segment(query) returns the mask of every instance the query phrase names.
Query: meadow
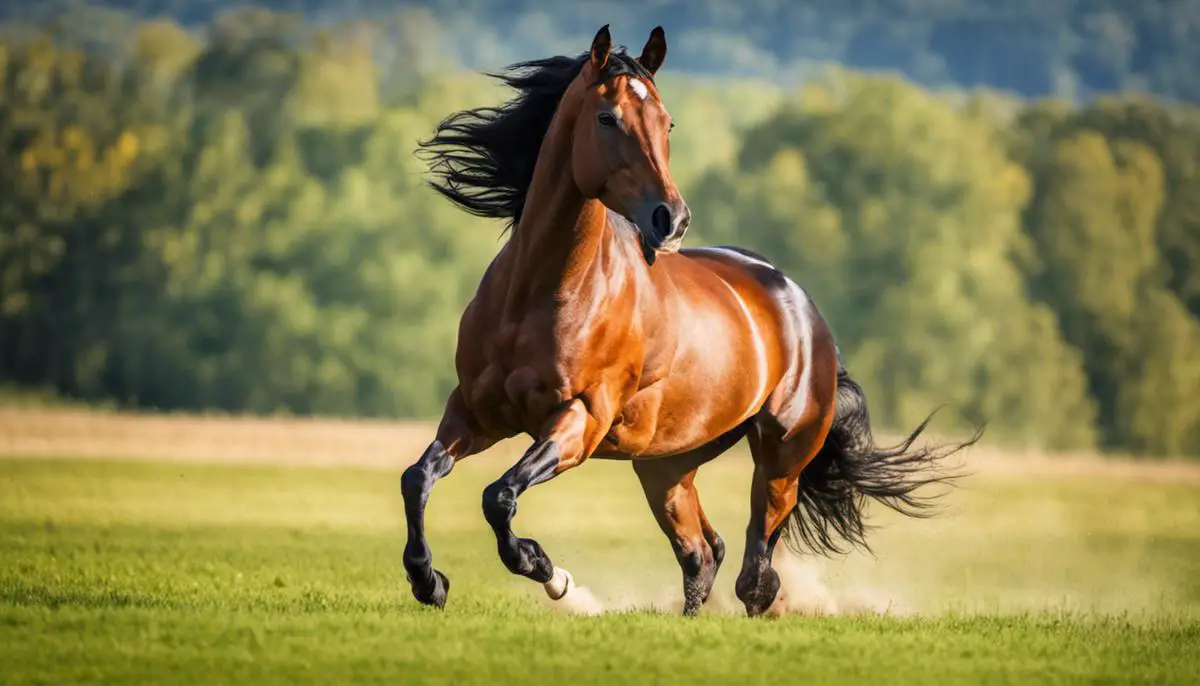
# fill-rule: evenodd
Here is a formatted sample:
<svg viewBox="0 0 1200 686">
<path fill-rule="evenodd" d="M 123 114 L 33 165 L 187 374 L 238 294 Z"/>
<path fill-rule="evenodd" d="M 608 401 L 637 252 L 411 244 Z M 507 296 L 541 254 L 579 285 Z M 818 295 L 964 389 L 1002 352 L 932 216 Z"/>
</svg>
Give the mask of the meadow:
<svg viewBox="0 0 1200 686">
<path fill-rule="evenodd" d="M 532 536 L 594 596 L 593 615 L 553 606 L 536 585 L 505 572 L 480 511 L 480 491 L 513 460 L 521 444 L 508 442 L 461 466 L 432 493 L 427 521 L 436 563 L 452 580 L 445 611 L 421 608 L 410 596 L 399 559 L 404 540 L 398 474 L 419 453 L 432 429 L 422 424 L 118 415 L 68 409 L 0 408 L 0 682 L 39 683 L 546 683 L 1200 683 L 1200 465 L 1017 453 L 979 446 L 963 458 L 973 474 L 946 497 L 944 513 L 933 520 L 906 520 L 875 511 L 874 554 L 822 561 L 780 556 L 792 612 L 780 618 L 748 620 L 733 595 L 747 507 L 750 458 L 739 448 L 701 471 L 698 485 L 705 507 L 731 551 L 709 605 L 697 619 L 678 618 L 679 571 L 626 463 L 592 462 L 524 495 L 515 524 L 519 534 Z"/>
</svg>

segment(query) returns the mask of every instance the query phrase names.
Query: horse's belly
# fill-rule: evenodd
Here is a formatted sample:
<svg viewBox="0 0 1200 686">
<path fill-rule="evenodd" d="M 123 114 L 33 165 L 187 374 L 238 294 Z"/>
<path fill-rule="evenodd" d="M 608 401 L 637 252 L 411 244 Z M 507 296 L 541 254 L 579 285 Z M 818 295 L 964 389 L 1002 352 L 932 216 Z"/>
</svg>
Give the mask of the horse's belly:
<svg viewBox="0 0 1200 686">
<path fill-rule="evenodd" d="M 725 384 L 717 383 L 711 385 L 686 387 L 666 394 L 659 412 L 660 418 L 658 429 L 648 451 L 653 454 L 672 454 L 692 450 L 708 444 L 736 428 L 759 411 L 763 403 L 756 401 L 754 389 L 747 389 L 731 380 Z"/>
<path fill-rule="evenodd" d="M 670 376 L 654 385 L 639 392 L 626 404 L 598 452 L 597 457 L 628 459 L 659 457 L 688 452 L 708 444 L 735 429 L 759 410 L 765 397 L 779 380 L 753 374 L 748 375 L 733 367 L 725 367 L 727 373 L 713 373 L 712 369 L 705 375 L 681 374 Z"/>
</svg>

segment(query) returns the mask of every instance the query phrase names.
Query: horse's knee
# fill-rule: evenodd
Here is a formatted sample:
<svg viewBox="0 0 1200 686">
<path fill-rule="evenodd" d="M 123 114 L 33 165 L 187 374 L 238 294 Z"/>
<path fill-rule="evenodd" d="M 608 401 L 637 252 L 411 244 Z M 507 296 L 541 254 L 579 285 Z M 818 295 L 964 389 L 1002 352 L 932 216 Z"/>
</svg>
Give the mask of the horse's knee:
<svg viewBox="0 0 1200 686">
<path fill-rule="evenodd" d="M 440 443 L 436 440 L 431 443 L 418 461 L 411 465 L 401 474 L 401 493 L 405 500 L 411 502 L 419 502 L 427 493 L 435 481 L 449 473 L 453 466 L 454 460 Z"/>
<path fill-rule="evenodd" d="M 493 528 L 504 527 L 510 522 L 515 512 L 516 504 L 516 494 L 510 486 L 502 481 L 498 481 L 491 484 L 484 489 L 482 496 L 482 508 L 485 519 Z"/>
<path fill-rule="evenodd" d="M 430 482 L 430 479 L 423 465 L 417 463 L 410 466 L 402 473 L 401 480 L 401 491 L 403 498 L 407 501 L 415 501 L 422 497 L 427 489 Z"/>
</svg>

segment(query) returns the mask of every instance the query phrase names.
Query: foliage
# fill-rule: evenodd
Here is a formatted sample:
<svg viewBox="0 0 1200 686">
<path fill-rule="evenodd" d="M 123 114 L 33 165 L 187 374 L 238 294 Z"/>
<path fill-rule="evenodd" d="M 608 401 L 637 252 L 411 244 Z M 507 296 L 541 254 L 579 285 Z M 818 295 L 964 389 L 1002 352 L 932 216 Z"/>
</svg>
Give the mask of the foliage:
<svg viewBox="0 0 1200 686">
<path fill-rule="evenodd" d="M 1085 97 L 1121 90 L 1142 90 L 1181 100 L 1200 102 L 1200 43 L 1195 37 L 1200 21 L 1194 2 L 1100 0 L 884 0 L 782 2 L 778 0 L 652 0 L 589 0 L 584 3 L 553 3 L 542 0 L 408 0 L 397 7 L 395 0 L 256 0 L 263 8 L 318 17 L 324 22 L 368 20 L 388 23 L 398 45 L 413 45 L 415 40 L 440 49 L 411 51 L 422 59 L 441 54 L 465 66 L 483 68 L 577 48 L 602 24 L 611 22 L 616 33 L 641 32 L 662 23 L 672 37 L 672 70 L 789 80 L 819 63 L 836 62 L 858 69 L 896 71 L 925 86 L 993 87 L 1027 96 Z M 59 20 L 65 32 L 86 24 L 119 25 L 123 10 L 145 17 L 170 17 L 187 25 L 202 26 L 238 4 L 232 0 L 42 0 L 0 7 L 0 18 L 62 17 L 62 7 L 87 8 L 86 21 Z"/>
<path fill-rule="evenodd" d="M 199 48 L 153 38 L 170 26 L 145 27 L 136 59 L 126 68 L 37 37 L 9 43 L 2 134 L 13 154 L 0 162 L 0 174 L 16 192 L 6 203 L 2 249 L 4 366 L 7 375 L 24 382 L 44 382 L 83 397 L 115 396 L 125 402 L 164 407 L 377 414 L 435 413 L 451 379 L 455 318 L 492 251 L 474 227 L 421 189 L 421 170 L 408 151 L 439 114 L 415 108 L 379 109 L 371 62 L 319 44 L 312 48 L 287 46 L 296 36 L 276 24 L 244 24 Z M 339 89 L 333 93 L 306 85 L 313 81 Z M 430 97 L 440 108 L 461 104 Z M 339 72 L 336 80 L 319 77 L 326 69 Z"/>
<path fill-rule="evenodd" d="M 0 49 L 0 379 L 80 398 L 160 408 L 394 416 L 436 416 L 454 382 L 453 354 L 459 314 L 501 241 L 500 226 L 461 214 L 423 186 L 424 170 L 411 151 L 438 119 L 464 106 L 498 102 L 504 93 L 429 56 L 464 27 L 428 11 L 410 8 L 387 19 L 318 24 L 256 8 L 216 17 L 202 37 L 165 18 L 145 21 L 92 9 L 38 29 L 9 27 Z M 883 423 L 903 429 L 943 402 L 952 426 L 989 421 L 991 437 L 1041 447 L 1103 447 L 1142 453 L 1200 455 L 1200 113 L 1145 97 L 1107 98 L 1080 108 L 1054 99 L 1028 103 L 992 94 L 933 93 L 899 77 L 827 70 L 791 90 L 764 81 L 680 75 L 670 68 L 661 85 L 678 126 L 672 141 L 672 170 L 695 212 L 692 242 L 738 243 L 766 253 L 813 294 Z"/>
<path fill-rule="evenodd" d="M 1197 318 L 1195 283 L 1200 230 L 1198 159 L 1200 128 L 1173 121 L 1167 112 L 1144 103 L 1102 102 L 1080 114 L 1047 120 L 1042 112 L 1030 112 L 1023 125 L 1032 135 L 1027 162 L 1037 179 L 1038 194 L 1026 211 L 1025 225 L 1039 250 L 1030 280 L 1033 295 L 1057 310 L 1065 338 L 1082 353 L 1107 444 L 1135 451 L 1196 454 L 1200 449 L 1200 322 Z"/>
<path fill-rule="evenodd" d="M 862 375 L 875 415 L 892 425 L 913 425 L 931 406 L 948 401 L 960 424 L 990 420 L 994 431 L 1028 444 L 1059 447 L 1091 445 L 1095 420 L 1077 353 L 1064 345 L 1051 310 L 1026 298 L 1022 275 L 1010 256 L 1029 251 L 1019 216 L 1031 188 L 1026 172 L 1010 160 L 991 127 L 900 81 L 850 77 L 839 80 L 840 95 L 816 86 L 747 135 L 737 167 L 714 172 L 697 194 L 696 214 L 725 228 L 724 241 L 744 240 L 774 258 L 808 287 L 834 328 L 849 368 Z"/>
</svg>

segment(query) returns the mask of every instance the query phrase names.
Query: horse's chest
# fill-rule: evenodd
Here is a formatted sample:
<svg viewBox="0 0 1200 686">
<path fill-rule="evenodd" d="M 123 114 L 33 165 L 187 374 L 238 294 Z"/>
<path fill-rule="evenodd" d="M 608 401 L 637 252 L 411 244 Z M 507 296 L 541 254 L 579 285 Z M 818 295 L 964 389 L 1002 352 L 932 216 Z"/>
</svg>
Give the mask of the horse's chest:
<svg viewBox="0 0 1200 686">
<path fill-rule="evenodd" d="M 510 325 L 498 327 L 496 334 L 478 353 L 484 363 L 479 372 L 468 382 L 472 410 L 485 425 L 501 426 L 516 432 L 535 431 L 550 418 L 557 409 L 594 383 L 592 369 L 568 352 L 577 341 L 565 341 L 552 330 L 544 327 Z"/>
</svg>

